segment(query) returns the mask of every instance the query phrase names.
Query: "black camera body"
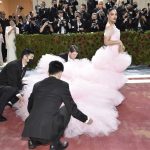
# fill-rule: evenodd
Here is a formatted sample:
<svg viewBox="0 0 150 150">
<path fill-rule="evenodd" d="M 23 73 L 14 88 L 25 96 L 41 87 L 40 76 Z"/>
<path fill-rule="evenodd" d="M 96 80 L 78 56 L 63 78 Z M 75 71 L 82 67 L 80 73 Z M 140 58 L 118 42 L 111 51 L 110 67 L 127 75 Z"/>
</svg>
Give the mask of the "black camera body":
<svg viewBox="0 0 150 150">
<path fill-rule="evenodd" d="M 53 22 L 48 21 L 48 23 L 50 26 Z"/>
<path fill-rule="evenodd" d="M 65 19 L 61 19 L 60 21 L 60 25 L 62 26 L 66 26 L 65 25 L 66 20 Z"/>
<path fill-rule="evenodd" d="M 96 29 L 98 24 L 97 21 L 98 20 L 92 20 L 91 28 Z"/>
</svg>

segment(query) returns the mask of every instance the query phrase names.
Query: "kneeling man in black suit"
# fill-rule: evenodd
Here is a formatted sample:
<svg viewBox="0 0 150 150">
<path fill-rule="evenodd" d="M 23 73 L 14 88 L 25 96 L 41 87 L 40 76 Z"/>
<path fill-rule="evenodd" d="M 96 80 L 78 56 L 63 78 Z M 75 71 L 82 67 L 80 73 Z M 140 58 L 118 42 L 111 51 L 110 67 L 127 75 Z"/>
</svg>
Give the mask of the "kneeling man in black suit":
<svg viewBox="0 0 150 150">
<path fill-rule="evenodd" d="M 9 101 L 9 105 L 12 105 L 18 101 L 19 99 L 22 100 L 23 98 L 20 92 L 21 92 L 23 86 L 22 79 L 24 76 L 26 72 L 27 66 L 32 61 L 34 57 L 34 53 L 32 49 L 27 48 L 22 51 L 22 53 L 21 58 L 8 63 L 2 70 L 0 73 L 0 122 L 6 121 L 7 119 L 3 116 L 2 115 L 5 107 L 8 103 Z"/>
<path fill-rule="evenodd" d="M 68 52 L 59 54 L 58 56 L 59 56 L 65 60 L 65 62 L 72 61 L 76 59 L 78 55 L 78 51 L 79 51 L 77 46 L 75 45 L 71 45 Z"/>
<path fill-rule="evenodd" d="M 43 144 L 47 144 L 51 142 L 50 149 L 51 150 L 62 150 L 68 147 L 68 142 L 60 142 L 60 138 L 62 137 L 67 126 L 70 120 L 71 115 L 77 119 L 85 123 L 90 124 L 92 123 L 92 120 L 78 109 L 76 104 L 72 98 L 71 94 L 69 90 L 69 84 L 64 81 L 60 80 L 64 67 L 62 63 L 58 61 L 52 61 L 49 65 L 49 77 L 39 82 L 34 85 L 33 90 L 29 98 L 28 107 L 29 115 L 25 122 L 25 124 L 22 136 L 25 137 L 29 137 L 28 145 L 30 149 L 36 148 L 36 146 Z M 62 103 L 65 105 L 61 107 Z"/>
</svg>

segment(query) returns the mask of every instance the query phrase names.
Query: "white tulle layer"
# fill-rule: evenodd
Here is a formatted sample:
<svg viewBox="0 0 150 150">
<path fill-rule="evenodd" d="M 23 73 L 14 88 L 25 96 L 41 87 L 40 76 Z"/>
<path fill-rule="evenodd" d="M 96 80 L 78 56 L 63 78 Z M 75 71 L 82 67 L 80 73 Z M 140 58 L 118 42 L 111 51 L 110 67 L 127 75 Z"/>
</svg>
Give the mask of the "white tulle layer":
<svg viewBox="0 0 150 150">
<path fill-rule="evenodd" d="M 34 83 L 38 82 L 48 76 L 48 67 L 49 63 L 53 60 L 58 60 L 63 63 L 65 68 L 62 79 L 68 82 L 70 86 L 71 93 L 74 100 L 77 104 L 79 109 L 93 119 L 93 125 L 88 125 L 77 120 L 72 117 L 70 122 L 65 132 L 65 137 L 74 137 L 82 134 L 86 134 L 92 136 L 104 135 L 108 135 L 109 133 L 114 131 L 118 129 L 119 122 L 117 118 L 118 114 L 116 107 L 118 105 L 123 101 L 124 97 L 118 90 L 125 84 L 127 80 L 123 74 L 123 71 L 129 66 L 131 62 L 131 58 L 128 54 L 124 53 L 119 53 L 110 47 L 101 47 L 96 53 L 93 57 L 91 62 L 87 59 L 82 59 L 64 63 L 64 62 L 64 60 L 57 56 L 48 54 L 44 55 L 40 60 L 35 70 L 31 71 L 28 77 L 26 77 L 25 81 L 27 84 L 24 89 L 25 101 L 23 105 L 17 103 L 15 107 L 18 107 L 17 114 L 22 117 L 23 121 L 28 115 L 27 108 L 28 98 L 32 90 Z"/>
</svg>

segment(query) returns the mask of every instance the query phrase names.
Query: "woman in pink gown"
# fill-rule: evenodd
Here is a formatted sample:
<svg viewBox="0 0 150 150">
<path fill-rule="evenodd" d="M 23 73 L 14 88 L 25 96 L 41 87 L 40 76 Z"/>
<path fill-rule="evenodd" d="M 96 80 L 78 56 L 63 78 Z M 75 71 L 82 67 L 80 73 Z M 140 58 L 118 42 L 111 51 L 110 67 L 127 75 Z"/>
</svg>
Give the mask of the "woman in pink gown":
<svg viewBox="0 0 150 150">
<path fill-rule="evenodd" d="M 28 116 L 27 108 L 27 104 L 28 98 L 32 90 L 34 83 L 39 81 L 48 76 L 48 65 L 50 61 L 54 60 L 58 60 L 64 63 L 65 68 L 62 80 L 69 82 L 70 88 L 71 93 L 79 108 L 80 109 L 93 119 L 93 124 L 89 126 L 84 124 L 73 118 L 71 120 L 65 132 L 65 137 L 74 137 L 79 135 L 84 134 L 92 136 L 107 135 L 112 132 L 118 129 L 119 122 L 118 117 L 118 112 L 116 108 L 119 104 L 123 101 L 124 97 L 118 90 L 126 83 L 127 79 L 123 73 L 126 68 L 131 64 L 131 58 L 124 50 L 124 46 L 120 39 L 120 31 L 116 28 L 115 24 L 117 17 L 117 13 L 115 9 L 111 9 L 108 13 L 108 23 L 107 23 L 104 35 L 104 43 L 106 46 L 99 48 L 94 56 L 93 56 L 91 61 L 87 59 L 76 59 L 65 63 L 63 59 L 57 56 L 49 54 L 44 55 L 40 60 L 35 70 L 31 71 L 29 75 L 26 79 L 26 83 L 28 84 L 24 89 L 25 101 L 23 106 L 18 107 L 17 113 L 24 119 Z"/>
</svg>

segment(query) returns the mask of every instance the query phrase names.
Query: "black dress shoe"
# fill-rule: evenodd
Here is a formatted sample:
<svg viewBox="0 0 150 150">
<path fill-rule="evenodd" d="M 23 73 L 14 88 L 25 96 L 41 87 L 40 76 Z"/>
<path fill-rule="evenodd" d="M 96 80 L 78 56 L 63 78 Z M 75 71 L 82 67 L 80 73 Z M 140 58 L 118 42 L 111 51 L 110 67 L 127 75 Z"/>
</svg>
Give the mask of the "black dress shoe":
<svg viewBox="0 0 150 150">
<path fill-rule="evenodd" d="M 63 150 L 67 148 L 69 144 L 67 141 L 61 142 L 60 141 L 56 144 L 51 144 L 50 146 L 50 150 Z"/>
<path fill-rule="evenodd" d="M 29 140 L 28 141 L 28 148 L 31 149 L 35 149 L 37 146 L 33 141 Z"/>
<path fill-rule="evenodd" d="M 0 122 L 8 121 L 7 120 L 7 119 L 1 115 L 0 116 Z"/>
</svg>

